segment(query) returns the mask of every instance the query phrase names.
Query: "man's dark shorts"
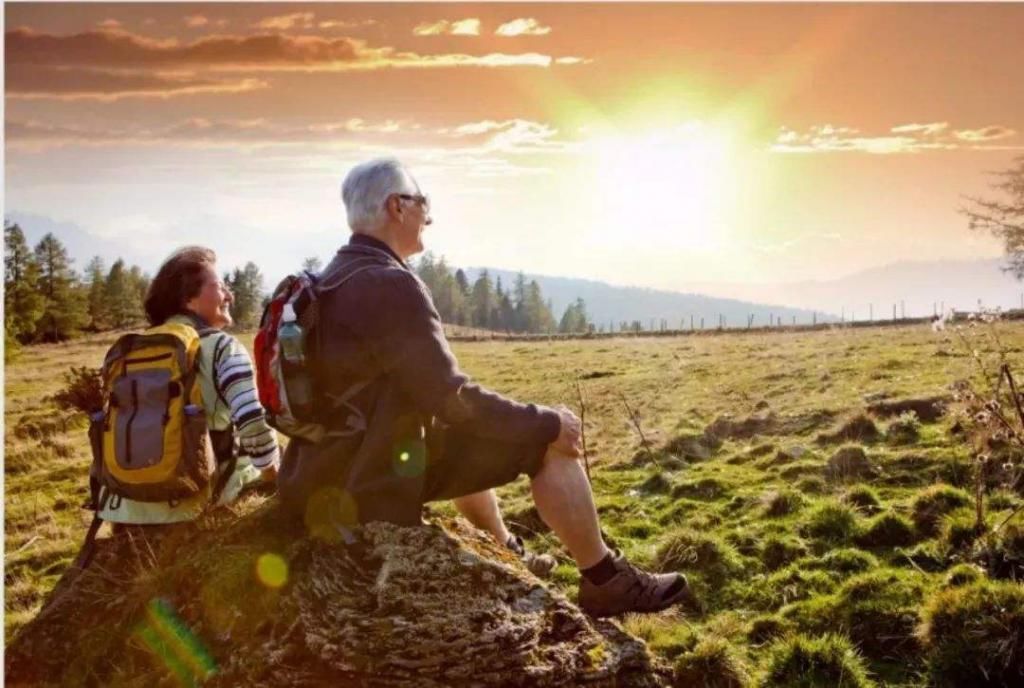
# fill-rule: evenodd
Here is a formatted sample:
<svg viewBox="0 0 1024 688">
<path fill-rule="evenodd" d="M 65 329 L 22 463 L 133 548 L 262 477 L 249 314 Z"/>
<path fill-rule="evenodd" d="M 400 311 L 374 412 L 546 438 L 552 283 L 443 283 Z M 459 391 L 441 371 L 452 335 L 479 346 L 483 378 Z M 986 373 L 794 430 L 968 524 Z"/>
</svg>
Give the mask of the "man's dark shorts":
<svg viewBox="0 0 1024 688">
<path fill-rule="evenodd" d="M 426 472 L 422 502 L 445 500 L 467 495 L 508 484 L 522 474 L 534 477 L 541 468 L 548 445 L 509 443 L 472 435 L 447 427 L 434 427 L 428 435 Z"/>
</svg>

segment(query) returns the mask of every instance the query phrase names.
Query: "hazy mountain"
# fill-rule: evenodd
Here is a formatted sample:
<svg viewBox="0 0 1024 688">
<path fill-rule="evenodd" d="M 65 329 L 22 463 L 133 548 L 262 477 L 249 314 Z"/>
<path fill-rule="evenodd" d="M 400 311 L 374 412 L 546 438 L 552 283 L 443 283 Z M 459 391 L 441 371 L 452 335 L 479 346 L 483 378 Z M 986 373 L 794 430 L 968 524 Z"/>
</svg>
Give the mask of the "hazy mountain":
<svg viewBox="0 0 1024 688">
<path fill-rule="evenodd" d="M 957 261 L 898 262 L 828 281 L 807 281 L 778 284 L 741 284 L 703 283 L 688 285 L 690 290 L 734 298 L 764 300 L 793 307 L 815 309 L 849 317 L 853 313 L 857 319 L 866 319 L 872 307 L 876 318 L 892 318 L 894 303 L 899 314 L 901 306 L 908 317 L 932 315 L 933 309 L 952 308 L 959 310 L 975 310 L 980 302 L 987 307 L 1020 308 L 1024 286 L 1010 274 L 1000 270 L 1006 261 L 1001 258 Z"/>
<path fill-rule="evenodd" d="M 608 328 L 611 322 L 618 331 L 621 322 L 639 320 L 645 329 L 650 329 L 652 318 L 656 329 L 662 319 L 667 319 L 669 328 L 690 327 L 691 315 L 695 329 L 699 329 L 703 317 L 705 328 L 717 328 L 720 315 L 724 317 L 726 327 L 746 327 L 748 316 L 754 315 L 754 326 L 767 326 L 770 316 L 777 320 L 781 316 L 783 324 L 792 324 L 794 317 L 797 323 L 811 323 L 814 317 L 810 310 L 692 293 L 684 293 L 635 287 L 614 286 L 603 282 L 583 279 L 526 274 L 527 280 L 536 279 L 546 299 L 550 299 L 556 319 L 560 319 L 567 305 L 578 298 L 584 298 L 587 312 L 594 323 Z M 487 269 L 492 278 L 501 277 L 503 289 L 511 290 L 517 273 L 507 270 L 474 267 L 465 269 L 471 284 L 483 269 Z M 818 312 L 816 321 L 830 320 Z"/>
</svg>

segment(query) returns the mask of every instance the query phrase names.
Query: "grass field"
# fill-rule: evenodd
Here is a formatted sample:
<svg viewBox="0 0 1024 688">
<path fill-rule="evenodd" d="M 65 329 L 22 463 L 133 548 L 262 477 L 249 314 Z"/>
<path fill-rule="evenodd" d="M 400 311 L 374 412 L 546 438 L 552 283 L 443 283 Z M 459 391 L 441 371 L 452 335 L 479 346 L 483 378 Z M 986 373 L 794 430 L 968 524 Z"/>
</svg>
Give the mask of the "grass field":
<svg viewBox="0 0 1024 688">
<path fill-rule="evenodd" d="M 766 685 L 838 685 L 870 685 L 926 685 L 957 676 L 958 665 L 919 630 L 923 620 L 934 630 L 959 586 L 987 576 L 980 568 L 967 565 L 975 535 L 969 529 L 971 470 L 969 446 L 949 431 L 954 420 L 865 413 L 868 403 L 948 395 L 951 381 L 974 375 L 975 360 L 944 334 L 916 327 L 752 334 L 712 334 L 644 339 L 456 343 L 454 347 L 463 369 L 485 385 L 519 399 L 577 407 L 577 379 L 585 401 L 586 440 L 597 504 L 608 539 L 638 562 L 655 568 L 684 570 L 705 602 L 704 611 L 626 618 L 623 625 L 676 665 L 678 679 L 698 685 L 743 686 L 756 677 Z M 75 555 L 91 514 L 83 511 L 88 461 L 84 419 L 60 412 L 45 398 L 62 387 L 62 373 L 73 365 L 98 365 L 111 339 L 109 335 L 25 349 L 6 369 L 5 392 L 5 632 L 8 638 L 37 612 L 42 599 Z M 561 557 L 554 583 L 574 597 L 578 574 L 532 510 L 527 483 L 523 480 L 500 490 L 506 516 L 537 548 Z M 1024 349 L 1024 324 L 1000 324 L 1010 364 L 1019 367 Z M 1020 495 L 998 490 L 989 498 L 993 521 L 1020 505 Z M 645 452 L 624 404 L 640 414 L 638 424 L 651 451 Z M 1024 649 L 1024 626 L 1008 639 Z M 969 685 L 950 679 L 944 685 Z"/>
</svg>

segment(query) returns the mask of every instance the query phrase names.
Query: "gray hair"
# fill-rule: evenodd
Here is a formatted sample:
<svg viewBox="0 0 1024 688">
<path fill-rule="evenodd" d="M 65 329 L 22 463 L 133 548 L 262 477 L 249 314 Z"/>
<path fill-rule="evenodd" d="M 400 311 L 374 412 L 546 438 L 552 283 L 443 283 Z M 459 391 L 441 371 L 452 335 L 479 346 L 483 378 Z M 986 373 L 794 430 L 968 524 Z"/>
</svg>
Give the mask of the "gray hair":
<svg viewBox="0 0 1024 688">
<path fill-rule="evenodd" d="M 341 196 L 346 208 L 348 223 L 352 231 L 372 231 L 381 225 L 385 218 L 385 202 L 391 194 L 402 193 L 419 194 L 419 188 L 414 178 L 396 158 L 381 158 L 362 163 L 353 168 L 345 178 L 341 188 Z"/>
</svg>

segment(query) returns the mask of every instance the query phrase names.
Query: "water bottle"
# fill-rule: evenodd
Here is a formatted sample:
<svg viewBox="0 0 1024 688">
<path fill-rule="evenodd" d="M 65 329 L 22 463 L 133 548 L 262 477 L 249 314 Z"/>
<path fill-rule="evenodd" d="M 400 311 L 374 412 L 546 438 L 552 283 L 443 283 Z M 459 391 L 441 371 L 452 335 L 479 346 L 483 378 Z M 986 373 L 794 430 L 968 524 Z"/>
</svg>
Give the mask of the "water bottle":
<svg viewBox="0 0 1024 688">
<path fill-rule="evenodd" d="M 297 320 L 293 305 L 287 302 L 283 307 L 282 320 L 278 332 L 278 341 L 283 360 L 282 370 L 284 377 L 287 400 L 293 416 L 297 418 L 309 415 L 312 399 L 311 381 L 305 366 L 304 345 L 304 333 Z"/>
</svg>

